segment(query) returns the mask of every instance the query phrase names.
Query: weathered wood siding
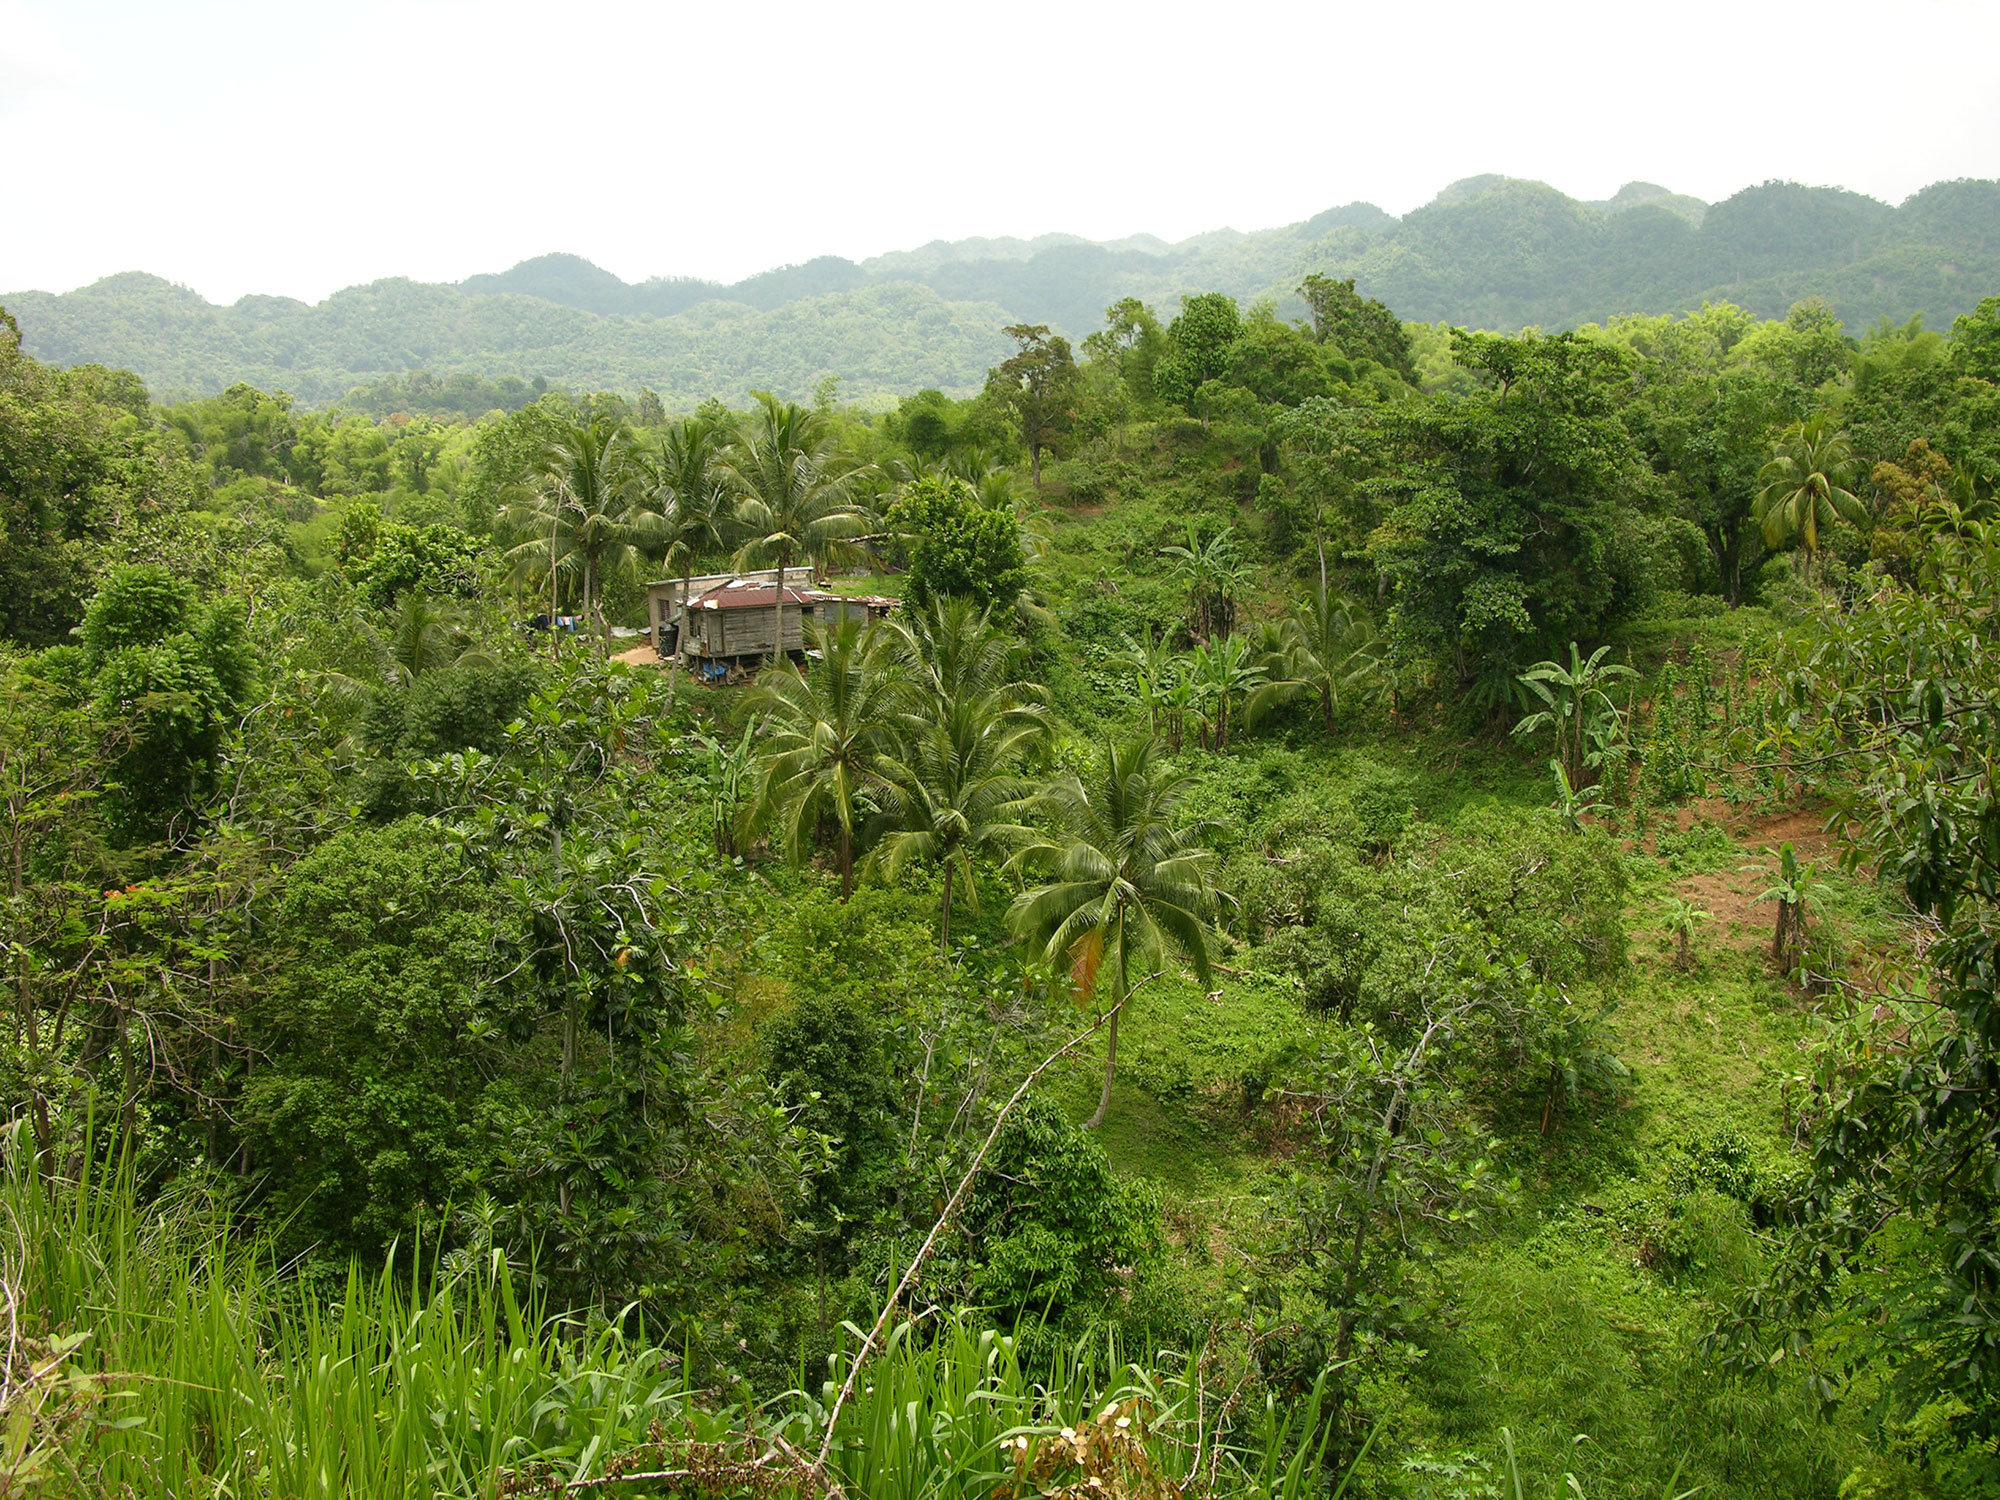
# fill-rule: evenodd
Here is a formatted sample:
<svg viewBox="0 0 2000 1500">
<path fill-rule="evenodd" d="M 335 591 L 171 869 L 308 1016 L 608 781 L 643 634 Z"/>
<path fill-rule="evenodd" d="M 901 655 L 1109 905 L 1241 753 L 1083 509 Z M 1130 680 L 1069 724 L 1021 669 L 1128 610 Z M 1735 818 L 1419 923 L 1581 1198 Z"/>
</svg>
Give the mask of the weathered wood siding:
<svg viewBox="0 0 2000 1500">
<path fill-rule="evenodd" d="M 778 609 L 776 606 L 721 609 L 693 609 L 695 631 L 689 648 L 694 655 L 710 657 L 732 657 L 775 654 Z M 809 617 L 811 612 L 789 604 L 784 610 L 785 651 L 802 651 L 804 644 L 802 617 Z"/>
</svg>

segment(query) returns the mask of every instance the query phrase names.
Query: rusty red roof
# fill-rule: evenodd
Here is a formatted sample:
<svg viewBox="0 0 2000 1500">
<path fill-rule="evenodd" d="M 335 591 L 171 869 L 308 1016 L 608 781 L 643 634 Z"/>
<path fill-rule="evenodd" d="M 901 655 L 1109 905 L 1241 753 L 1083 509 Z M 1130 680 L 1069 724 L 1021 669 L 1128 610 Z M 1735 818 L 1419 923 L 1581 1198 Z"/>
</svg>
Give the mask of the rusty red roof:
<svg viewBox="0 0 2000 1500">
<path fill-rule="evenodd" d="M 774 606 L 779 596 L 776 584 L 733 581 L 715 587 L 698 596 L 689 607 L 705 609 L 727 609 Z M 809 605 L 837 597 L 809 587 L 803 588 L 787 584 L 784 593 L 786 603 L 797 606 Z"/>
</svg>

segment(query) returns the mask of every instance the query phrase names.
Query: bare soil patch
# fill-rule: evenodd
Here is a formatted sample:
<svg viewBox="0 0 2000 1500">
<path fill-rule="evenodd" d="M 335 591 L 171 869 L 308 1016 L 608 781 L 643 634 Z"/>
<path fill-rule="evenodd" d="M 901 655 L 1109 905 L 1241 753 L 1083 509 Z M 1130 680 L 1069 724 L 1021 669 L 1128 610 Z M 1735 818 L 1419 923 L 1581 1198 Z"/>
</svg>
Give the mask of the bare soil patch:
<svg viewBox="0 0 2000 1500">
<path fill-rule="evenodd" d="M 627 650 L 615 654 L 612 659 L 628 666 L 662 668 L 665 664 L 649 643 L 641 643 Z"/>
<path fill-rule="evenodd" d="M 1723 798 L 1699 798 L 1673 810 L 1676 831 L 1684 832 L 1702 820 L 1721 827 L 1740 842 L 1754 849 L 1775 848 L 1789 840 L 1801 860 L 1814 861 L 1832 858 L 1838 850 L 1825 828 L 1830 811 L 1823 808 L 1792 806 L 1770 811 L 1734 806 Z"/>
<path fill-rule="evenodd" d="M 1720 798 L 1698 800 L 1675 811 L 1676 828 L 1683 832 L 1702 819 L 1723 828 L 1744 847 L 1744 868 L 1689 876 L 1676 883 L 1679 895 L 1708 911 L 1714 920 L 1699 933 L 1695 942 L 1749 951 L 1769 945 L 1775 918 L 1775 907 L 1757 900 L 1775 879 L 1777 849 L 1789 841 L 1801 862 L 1831 864 L 1839 849 L 1825 829 L 1828 815 L 1824 809 L 1788 807 L 1765 812 L 1732 806 Z"/>
</svg>

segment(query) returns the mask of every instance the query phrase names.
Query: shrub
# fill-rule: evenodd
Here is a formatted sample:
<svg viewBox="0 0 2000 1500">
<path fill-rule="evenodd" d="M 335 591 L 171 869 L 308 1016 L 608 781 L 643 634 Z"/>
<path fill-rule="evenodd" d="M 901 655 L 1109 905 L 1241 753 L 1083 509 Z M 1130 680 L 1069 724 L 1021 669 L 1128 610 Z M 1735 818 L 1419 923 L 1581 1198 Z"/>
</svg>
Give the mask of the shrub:
<svg viewBox="0 0 2000 1500">
<path fill-rule="evenodd" d="M 291 868 L 269 938 L 278 957 L 273 984 L 244 1019 L 261 1064 L 245 1085 L 241 1120 L 245 1143 L 265 1184 L 269 1214 L 290 1243 L 372 1255 L 390 1240 L 431 1223 L 493 1153 L 486 1096 L 506 1092 L 480 1042 L 481 977 L 492 949 L 496 907 L 470 878 L 462 854 L 447 832 L 418 819 L 378 827 L 356 826 L 336 835 Z"/>
<path fill-rule="evenodd" d="M 835 1142 L 832 1157 L 813 1184 L 808 1208 L 813 1238 L 829 1242 L 845 1242 L 845 1221 L 875 1196 L 875 1186 L 890 1153 L 896 1096 L 884 1061 L 880 1023 L 850 1000 L 812 995 L 774 1019 L 765 1030 L 766 1073 L 801 1125 Z"/>
<path fill-rule="evenodd" d="M 1011 1117 L 989 1156 L 965 1208 L 963 1225 L 974 1263 L 969 1285 L 981 1304 L 1003 1315 L 1044 1314 L 1055 1323 L 1077 1313 L 1101 1315 L 1123 1290 L 1126 1272 L 1154 1260 L 1161 1248 L 1157 1203 L 1148 1187 L 1114 1175 L 1098 1142 L 1049 1103 L 1030 1099 Z"/>
</svg>

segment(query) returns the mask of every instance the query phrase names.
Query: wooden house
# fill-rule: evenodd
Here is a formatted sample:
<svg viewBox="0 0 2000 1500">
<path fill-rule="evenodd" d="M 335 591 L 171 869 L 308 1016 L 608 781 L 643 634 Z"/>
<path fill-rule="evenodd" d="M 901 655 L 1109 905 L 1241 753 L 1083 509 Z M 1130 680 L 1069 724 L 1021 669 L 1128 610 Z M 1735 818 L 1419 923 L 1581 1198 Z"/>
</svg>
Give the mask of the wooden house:
<svg viewBox="0 0 2000 1500">
<path fill-rule="evenodd" d="M 753 570 L 735 574 L 699 576 L 687 581 L 684 595 L 682 579 L 648 584 L 649 614 L 653 625 L 655 648 L 663 659 L 676 655 L 689 666 L 743 667 L 783 651 L 790 656 L 804 652 L 806 622 L 880 618 L 893 606 L 893 599 L 836 595 L 818 588 L 809 569 L 787 569 L 782 612 L 779 606 L 777 569 Z M 778 641 L 781 614 L 784 639 Z"/>
<path fill-rule="evenodd" d="M 654 647 L 663 660 L 679 651 L 678 638 L 684 627 L 684 602 L 700 597 L 716 587 L 738 579 L 775 585 L 778 571 L 774 568 L 736 573 L 694 575 L 686 581 L 676 577 L 647 584 L 649 620 Z M 787 584 L 807 576 L 804 569 L 788 570 Z"/>
</svg>

